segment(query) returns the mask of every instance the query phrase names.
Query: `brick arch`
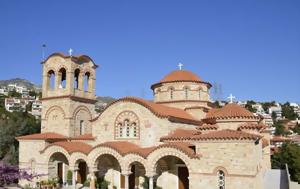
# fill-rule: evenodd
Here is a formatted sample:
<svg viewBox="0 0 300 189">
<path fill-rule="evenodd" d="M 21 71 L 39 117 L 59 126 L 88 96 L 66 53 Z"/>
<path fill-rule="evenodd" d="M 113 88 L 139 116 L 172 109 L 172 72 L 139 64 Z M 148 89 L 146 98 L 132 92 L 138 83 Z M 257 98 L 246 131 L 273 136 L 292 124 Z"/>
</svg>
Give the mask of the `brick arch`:
<svg viewBox="0 0 300 189">
<path fill-rule="evenodd" d="M 85 106 L 83 105 L 81 105 L 77 107 L 76 108 L 74 111 L 72 116 L 74 120 L 76 117 L 76 116 L 80 110 L 84 110 L 84 111 L 88 112 L 89 116 L 90 114 L 90 119 L 92 119 L 92 114 L 89 109 Z"/>
<path fill-rule="evenodd" d="M 49 115 L 52 111 L 57 110 L 61 111 L 63 114 L 64 119 L 66 115 L 62 107 L 55 105 L 53 106 L 51 106 L 47 111 L 45 115 L 45 119 L 47 120 Z"/>
<path fill-rule="evenodd" d="M 154 151 L 149 154 L 147 159 L 149 160 L 149 169 L 147 169 L 151 172 L 156 172 L 156 165 L 159 160 L 164 157 L 169 156 L 177 157 L 178 158 L 184 162 L 189 171 L 189 172 L 193 172 L 192 166 L 190 165 L 190 161 L 193 161 L 188 156 L 179 150 L 174 148 L 166 147 L 164 148 L 160 148 Z"/>
<path fill-rule="evenodd" d="M 100 156 L 105 155 L 110 155 L 114 157 L 118 162 L 121 168 L 121 171 L 124 166 L 124 161 L 121 154 L 112 148 L 108 147 L 106 147 L 100 146 L 95 148 L 89 153 L 88 158 L 88 163 L 89 167 L 97 167 L 97 160 Z"/>
<path fill-rule="evenodd" d="M 216 175 L 217 175 L 217 172 L 220 171 L 220 170 L 224 172 L 225 176 L 228 176 L 229 174 L 226 168 L 222 166 L 217 166 L 219 167 L 215 167 L 213 171 L 213 174 Z"/>
<path fill-rule="evenodd" d="M 83 69 L 82 72 L 85 76 L 86 73 L 89 73 L 90 74 L 90 78 L 93 78 L 94 76 L 94 71 L 89 69 Z"/>
<path fill-rule="evenodd" d="M 45 156 L 48 164 L 49 162 L 49 161 L 52 155 L 56 153 L 60 153 L 64 155 L 66 158 L 68 162 L 69 165 L 70 163 L 70 156 L 68 152 L 63 148 L 59 146 L 49 146 L 51 147 L 47 148 L 42 152 L 41 153 L 45 154 Z"/>
<path fill-rule="evenodd" d="M 150 171 L 147 171 L 149 167 L 148 164 L 147 160 L 142 157 L 142 156 L 135 154 L 130 153 L 126 155 L 125 155 L 123 159 L 124 161 L 124 166 L 122 170 L 124 170 L 126 172 L 130 172 L 131 166 L 132 163 L 137 162 L 143 165 L 147 173 L 148 172 Z"/>
<path fill-rule="evenodd" d="M 88 159 L 87 155 L 83 154 L 85 153 L 77 152 L 75 152 L 70 155 L 70 159 L 69 166 L 71 167 L 75 167 L 78 161 L 78 160 L 82 160 L 86 162 L 88 165 Z"/>
<path fill-rule="evenodd" d="M 66 74 L 68 72 L 68 68 L 64 65 L 60 65 L 57 70 L 58 73 L 63 67 L 66 71 Z"/>
</svg>

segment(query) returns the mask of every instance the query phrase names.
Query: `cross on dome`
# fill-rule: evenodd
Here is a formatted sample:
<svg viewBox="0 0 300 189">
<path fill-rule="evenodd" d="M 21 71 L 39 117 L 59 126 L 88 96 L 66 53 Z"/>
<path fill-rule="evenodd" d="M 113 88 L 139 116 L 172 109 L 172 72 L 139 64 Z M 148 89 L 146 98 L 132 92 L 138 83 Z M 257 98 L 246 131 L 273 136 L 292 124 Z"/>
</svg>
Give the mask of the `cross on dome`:
<svg viewBox="0 0 300 189">
<path fill-rule="evenodd" d="M 182 70 L 183 64 L 181 63 L 178 64 L 179 70 Z"/>
<path fill-rule="evenodd" d="M 237 98 L 231 94 L 230 95 L 230 96 L 226 98 L 230 99 L 229 103 L 233 103 L 233 99 Z"/>
<path fill-rule="evenodd" d="M 69 52 L 69 56 L 72 56 L 73 49 L 70 48 L 68 52 Z"/>
</svg>

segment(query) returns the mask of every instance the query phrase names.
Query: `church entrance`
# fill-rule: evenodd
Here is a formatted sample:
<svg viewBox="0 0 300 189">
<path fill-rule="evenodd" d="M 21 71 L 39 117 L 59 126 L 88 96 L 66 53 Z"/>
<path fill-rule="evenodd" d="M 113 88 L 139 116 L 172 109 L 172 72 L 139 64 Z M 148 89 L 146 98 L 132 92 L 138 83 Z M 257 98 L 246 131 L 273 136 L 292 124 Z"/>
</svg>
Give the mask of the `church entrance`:
<svg viewBox="0 0 300 189">
<path fill-rule="evenodd" d="M 131 174 L 129 176 L 129 189 L 144 188 L 143 186 L 144 182 L 148 182 L 145 179 L 145 174 L 146 172 L 144 167 L 141 163 L 137 162 L 133 162 L 130 166 L 131 166 Z"/>
<path fill-rule="evenodd" d="M 180 166 L 178 168 L 178 189 L 189 189 L 189 181 L 188 179 L 189 175 L 187 167 L 183 166 L 184 167 Z"/>
<path fill-rule="evenodd" d="M 59 152 L 53 153 L 50 157 L 48 164 L 48 171 L 49 179 L 52 179 L 57 178 L 58 180 L 58 182 L 61 186 L 66 180 L 66 173 L 64 172 L 64 168 L 68 167 L 68 161 L 65 155 Z"/>
<path fill-rule="evenodd" d="M 82 161 L 78 163 L 78 168 L 79 170 L 77 172 L 77 182 L 83 184 L 84 184 L 85 180 L 86 182 L 87 176 L 87 166 L 86 162 Z"/>
<path fill-rule="evenodd" d="M 154 181 L 154 185 L 164 188 L 185 189 L 189 189 L 189 179 L 188 181 L 189 173 L 188 168 L 187 168 L 185 163 L 179 158 L 175 156 L 167 156 L 163 157 L 157 161 L 156 166 L 156 170 L 157 176 Z"/>
</svg>

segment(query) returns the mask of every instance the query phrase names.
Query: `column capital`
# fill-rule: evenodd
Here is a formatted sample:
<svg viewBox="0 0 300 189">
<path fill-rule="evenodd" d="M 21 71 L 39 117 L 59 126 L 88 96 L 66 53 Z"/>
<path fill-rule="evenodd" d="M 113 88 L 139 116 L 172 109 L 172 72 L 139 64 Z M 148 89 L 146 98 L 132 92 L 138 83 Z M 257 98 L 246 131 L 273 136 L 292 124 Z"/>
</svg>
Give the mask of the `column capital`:
<svg viewBox="0 0 300 189">
<path fill-rule="evenodd" d="M 158 174 L 155 172 L 148 172 L 148 174 L 147 172 L 145 176 L 151 178 L 149 177 L 153 177 Z"/>
<path fill-rule="evenodd" d="M 132 172 L 128 171 L 120 173 L 124 176 L 128 176 L 132 174 Z"/>
</svg>

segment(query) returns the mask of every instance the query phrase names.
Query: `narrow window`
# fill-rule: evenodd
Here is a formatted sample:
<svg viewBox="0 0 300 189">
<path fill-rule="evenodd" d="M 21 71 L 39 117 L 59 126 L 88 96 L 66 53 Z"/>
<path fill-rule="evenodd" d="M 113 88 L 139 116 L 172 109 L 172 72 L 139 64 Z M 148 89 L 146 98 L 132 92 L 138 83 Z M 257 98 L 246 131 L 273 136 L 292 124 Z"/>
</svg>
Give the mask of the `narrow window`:
<svg viewBox="0 0 300 189">
<path fill-rule="evenodd" d="M 51 71 L 48 71 L 48 88 L 50 89 L 54 89 L 55 87 L 55 72 L 53 70 L 49 70 Z"/>
<path fill-rule="evenodd" d="M 188 99 L 188 88 L 186 87 L 184 88 L 185 94 L 185 99 Z"/>
<path fill-rule="evenodd" d="M 83 135 L 84 133 L 84 121 L 82 120 L 80 120 L 80 129 L 79 127 L 80 131 L 80 135 Z"/>
<path fill-rule="evenodd" d="M 66 88 L 66 72 L 65 68 L 61 68 L 59 71 L 59 78 L 60 76 L 59 80 L 60 78 L 59 88 Z"/>
<path fill-rule="evenodd" d="M 199 96 L 199 100 L 201 100 L 201 89 L 199 89 L 198 96 L 199 94 L 198 98 Z"/>
<path fill-rule="evenodd" d="M 84 76 L 84 91 L 89 91 L 90 90 L 89 81 L 90 77 L 90 73 L 88 72 L 86 72 Z"/>
<path fill-rule="evenodd" d="M 170 99 L 173 99 L 173 95 L 174 89 L 172 87 L 170 90 Z"/>
<path fill-rule="evenodd" d="M 225 189 L 225 173 L 221 170 L 220 169 L 217 173 L 218 179 L 218 189 Z"/>
<path fill-rule="evenodd" d="M 80 70 L 78 69 L 76 69 L 74 73 L 74 89 L 78 89 L 79 87 L 79 78 Z"/>
</svg>

